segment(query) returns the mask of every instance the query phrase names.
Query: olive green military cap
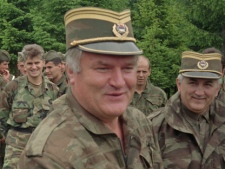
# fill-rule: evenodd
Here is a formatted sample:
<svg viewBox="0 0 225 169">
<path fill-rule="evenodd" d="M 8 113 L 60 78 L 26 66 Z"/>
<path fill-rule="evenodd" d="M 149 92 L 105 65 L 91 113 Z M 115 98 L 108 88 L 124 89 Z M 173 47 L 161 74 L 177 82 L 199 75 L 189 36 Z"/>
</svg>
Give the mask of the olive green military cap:
<svg viewBox="0 0 225 169">
<path fill-rule="evenodd" d="M 186 77 L 198 78 L 217 79 L 221 78 L 222 75 L 221 54 L 217 53 L 202 54 L 200 53 L 190 51 L 186 51 L 182 53 L 181 66 L 179 73 Z"/>
<path fill-rule="evenodd" d="M 117 55 L 138 55 L 143 53 L 135 44 L 136 40 L 134 37 L 131 23 L 130 10 L 126 10 L 122 12 L 115 12 L 110 10 L 92 7 L 83 7 L 81 8 L 73 9 L 67 12 L 64 17 L 65 24 L 66 30 L 66 41 L 67 49 L 73 47 L 78 46 L 81 50 L 94 53 L 106 54 Z"/>
<path fill-rule="evenodd" d="M 64 54 L 60 52 L 56 52 L 59 54 L 61 61 L 65 62 L 66 59 L 65 54 Z"/>
<path fill-rule="evenodd" d="M 23 53 L 22 52 L 18 52 L 18 56 L 17 61 L 20 62 L 24 62 L 25 61 L 23 55 Z"/>
<path fill-rule="evenodd" d="M 48 52 L 44 54 L 44 58 L 46 61 L 50 61 L 56 58 L 60 58 L 61 59 L 60 55 L 58 54 L 59 53 L 53 50 L 51 50 L 49 51 Z"/>
<path fill-rule="evenodd" d="M 4 61 L 9 62 L 11 57 L 10 58 L 10 54 L 5 50 L 0 50 L 0 60 Z"/>
</svg>

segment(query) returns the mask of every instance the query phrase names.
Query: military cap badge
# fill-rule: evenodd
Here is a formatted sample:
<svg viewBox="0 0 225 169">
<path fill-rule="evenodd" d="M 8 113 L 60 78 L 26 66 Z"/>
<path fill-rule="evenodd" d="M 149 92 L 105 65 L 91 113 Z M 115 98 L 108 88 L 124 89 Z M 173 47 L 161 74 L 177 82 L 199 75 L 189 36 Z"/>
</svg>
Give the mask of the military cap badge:
<svg viewBox="0 0 225 169">
<path fill-rule="evenodd" d="M 200 61 L 197 63 L 198 68 L 201 69 L 207 69 L 208 67 L 208 62 L 207 62 L 204 60 Z"/>
</svg>

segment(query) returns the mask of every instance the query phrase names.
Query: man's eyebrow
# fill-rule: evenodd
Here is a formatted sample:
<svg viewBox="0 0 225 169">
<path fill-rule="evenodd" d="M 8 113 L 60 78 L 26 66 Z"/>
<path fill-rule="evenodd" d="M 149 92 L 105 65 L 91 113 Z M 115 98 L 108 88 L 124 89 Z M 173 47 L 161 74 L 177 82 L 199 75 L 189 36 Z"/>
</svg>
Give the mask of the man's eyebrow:
<svg viewBox="0 0 225 169">
<path fill-rule="evenodd" d="M 204 82 L 207 83 L 213 83 L 213 80 L 212 79 L 208 79 Z M 199 79 L 195 78 L 189 78 L 189 81 L 197 81 Z"/>
</svg>

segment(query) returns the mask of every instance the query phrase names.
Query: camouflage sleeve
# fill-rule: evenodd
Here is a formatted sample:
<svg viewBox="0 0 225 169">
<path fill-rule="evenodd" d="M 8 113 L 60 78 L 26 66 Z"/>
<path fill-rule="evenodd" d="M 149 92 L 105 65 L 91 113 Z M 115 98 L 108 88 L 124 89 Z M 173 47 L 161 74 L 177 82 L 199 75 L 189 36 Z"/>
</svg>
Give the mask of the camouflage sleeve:
<svg viewBox="0 0 225 169">
<path fill-rule="evenodd" d="M 9 117 L 9 113 L 11 109 L 13 97 L 16 92 L 17 86 L 18 86 L 17 83 L 18 82 L 12 81 L 6 85 L 4 90 L 3 91 L 0 96 L 0 126 L 1 134 L 5 135 L 7 132 L 8 128 L 7 121 Z"/>
<path fill-rule="evenodd" d="M 21 154 L 18 166 L 18 169 L 27 169 L 25 168 L 34 169 L 61 169 L 70 168 L 70 166 L 66 166 L 63 164 L 61 162 L 60 164 L 58 159 L 54 159 L 54 157 L 49 157 L 48 154 L 44 154 L 41 156 L 29 156 L 29 159 L 26 155 L 26 151 L 22 151 L 24 152 Z"/>
<path fill-rule="evenodd" d="M 163 106 L 161 107 L 164 107 L 165 106 L 168 99 L 167 100 L 167 96 L 165 92 L 163 90 L 163 98 L 164 102 L 163 100 Z"/>
<path fill-rule="evenodd" d="M 7 83 L 6 80 L 2 77 L 0 77 L 0 95 L 4 89 L 4 87 L 5 87 Z"/>
<path fill-rule="evenodd" d="M 60 94 L 59 89 L 57 86 L 57 85 L 54 86 L 53 95 L 53 100 L 57 99 L 58 98 Z"/>
<path fill-rule="evenodd" d="M 149 124 L 152 134 L 152 138 L 151 136 L 152 140 L 151 141 L 153 146 L 152 147 L 152 151 L 153 167 L 155 169 L 163 169 L 163 165 L 162 160 L 160 149 L 156 136 L 155 132 L 154 132 L 152 123 L 149 119 L 148 122 L 150 125 Z"/>
</svg>

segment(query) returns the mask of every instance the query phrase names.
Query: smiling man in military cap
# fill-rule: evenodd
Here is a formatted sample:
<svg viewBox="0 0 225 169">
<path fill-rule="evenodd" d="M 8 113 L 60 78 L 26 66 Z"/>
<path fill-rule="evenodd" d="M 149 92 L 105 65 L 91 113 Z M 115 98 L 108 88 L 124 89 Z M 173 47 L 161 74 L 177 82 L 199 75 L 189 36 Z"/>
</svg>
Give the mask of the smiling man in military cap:
<svg viewBox="0 0 225 169">
<path fill-rule="evenodd" d="M 222 82 L 221 75 L 222 75 L 221 56 L 219 53 L 212 53 L 204 54 L 188 51 L 182 53 L 181 68 L 176 81 L 178 92 L 170 98 L 166 105 L 166 107 L 160 111 L 150 116 L 157 136 L 163 159 L 164 168 L 202 169 L 220 168 L 224 168 L 224 157 L 225 153 L 224 149 L 225 145 L 225 118 L 224 116 L 225 108 L 224 104 L 219 104 L 215 100 Z"/>
<path fill-rule="evenodd" d="M 19 165 L 19 169 L 30 168 L 34 169 L 47 168 L 61 169 L 70 168 L 77 168 L 81 169 L 94 168 L 98 169 L 145 168 L 153 168 L 153 161 L 156 169 L 159 167 L 161 158 L 157 150 L 157 144 L 154 140 L 151 126 L 145 115 L 135 108 L 128 107 L 133 95 L 136 83 L 137 55 L 142 53 L 135 44 L 131 24 L 130 13 L 129 9 L 120 13 L 108 10 L 90 7 L 85 8 L 79 8 L 66 12 L 65 19 L 67 46 L 68 50 L 66 54 L 67 74 L 69 78 L 69 87 L 67 93 L 58 99 L 53 103 L 54 109 L 46 119 L 39 126 L 28 143 L 24 152 L 21 157 Z"/>
</svg>

